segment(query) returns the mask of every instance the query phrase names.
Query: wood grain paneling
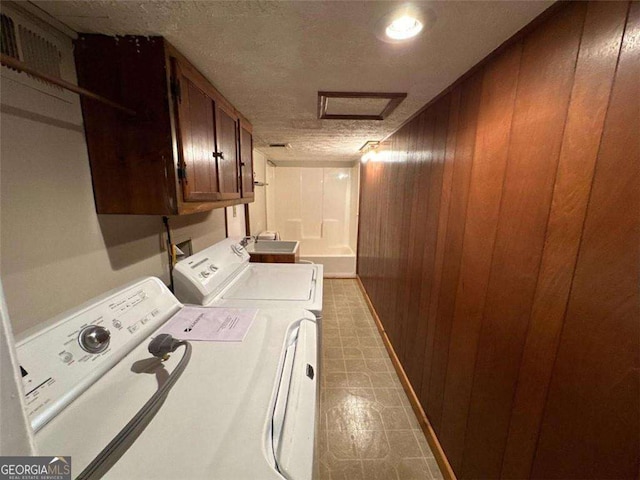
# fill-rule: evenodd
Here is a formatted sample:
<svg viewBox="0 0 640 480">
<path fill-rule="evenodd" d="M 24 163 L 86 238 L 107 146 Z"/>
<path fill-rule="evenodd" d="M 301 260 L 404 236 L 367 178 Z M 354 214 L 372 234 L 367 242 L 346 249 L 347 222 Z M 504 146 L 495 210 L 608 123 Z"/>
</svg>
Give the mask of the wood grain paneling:
<svg viewBox="0 0 640 480">
<path fill-rule="evenodd" d="M 462 257 L 452 327 L 446 389 L 444 401 L 446 405 L 442 422 L 448 425 L 442 429 L 455 437 L 455 443 L 458 447 L 456 454 L 460 459 L 464 442 L 476 353 L 493 254 L 511 131 L 511 123 L 521 60 L 522 46 L 519 41 L 503 55 L 486 68 L 479 113 L 464 235 Z"/>
<path fill-rule="evenodd" d="M 468 195 L 475 144 L 477 121 L 482 88 L 483 71 L 481 70 L 462 84 L 462 90 L 456 142 L 455 158 L 451 188 L 451 196 L 442 279 L 436 322 L 442 327 L 437 341 L 447 343 L 447 349 L 441 349 L 446 358 L 445 371 L 450 364 L 449 357 L 450 334 L 452 323 L 452 318 L 456 297 L 456 286 L 458 282 L 462 252 Z M 446 403 L 446 388 L 451 386 L 451 377 L 444 377 L 447 381 L 440 385 L 432 385 L 424 381 L 421 389 L 423 398 L 428 395 L 439 396 L 442 407 L 442 418 L 434 418 L 433 424 L 440 437 L 441 442 L 449 456 L 449 460 L 455 469 L 460 463 L 462 450 L 456 440 L 456 434 L 466 421 L 458 416 L 458 406 Z"/>
<path fill-rule="evenodd" d="M 640 82 L 640 3 L 633 3 L 630 11 L 597 161 L 575 273 L 551 384 L 549 390 L 532 476 L 543 478 L 637 478 L 639 471 L 638 453 L 640 449 L 639 382 L 640 360 L 640 297 L 638 293 L 638 276 L 640 233 L 638 210 L 640 203 L 640 104 L 638 97 Z"/>
<path fill-rule="evenodd" d="M 561 4 L 477 66 L 384 142 L 380 156 L 362 167 L 358 273 L 388 337 L 457 476 L 463 478 L 637 478 L 639 457 L 639 351 L 638 272 L 640 159 L 638 106 L 639 72 L 638 4 L 585 2 Z"/>
<path fill-rule="evenodd" d="M 406 262 L 406 274 L 407 282 L 403 285 L 398 293 L 403 310 L 403 316 L 398 318 L 403 324 L 403 354 L 401 360 L 406 365 L 417 366 L 418 362 L 411 362 L 411 358 L 416 355 L 417 345 L 422 339 L 417 337 L 420 325 L 425 323 L 421 317 L 419 305 L 423 265 L 422 260 L 424 252 L 424 239 L 428 236 L 426 219 L 428 214 L 431 174 L 433 166 L 433 151 L 435 116 L 435 112 L 431 110 L 421 116 L 415 124 L 415 136 L 423 141 L 417 142 L 414 156 L 416 167 L 413 174 L 413 190 L 416 194 L 411 198 L 412 204 L 408 239 L 410 240 Z M 412 368 L 406 372 L 413 385 L 419 382 L 418 377 L 421 373 L 421 369 Z"/>
<path fill-rule="evenodd" d="M 530 472 L 543 408 L 558 343 L 578 251 L 595 164 L 623 33 L 628 4 L 621 2 L 603 2 L 589 4 L 580 50 L 572 95 L 562 146 L 540 270 L 519 376 L 501 474 L 506 478 L 525 478 Z"/>
<path fill-rule="evenodd" d="M 424 405 L 430 409 L 432 422 L 441 420 L 442 402 L 444 388 L 450 329 L 450 323 L 436 321 L 445 255 L 451 194 L 459 113 L 461 96 L 461 88 L 455 88 L 451 93 L 451 109 L 448 123 L 440 206 L 439 207 L 439 219 L 434 266 L 434 278 L 432 283 L 431 290 L 428 294 L 429 302 L 426 307 L 428 319 L 434 323 L 434 339 L 425 346 L 422 385 L 421 389 L 417 390 Z M 435 423 L 432 428 L 437 429 Z M 428 292 L 423 292 L 426 297 Z"/>
<path fill-rule="evenodd" d="M 426 218 L 423 222 L 425 230 L 425 235 L 421 236 L 419 243 L 421 248 L 417 253 L 417 258 L 411 260 L 420 266 L 420 274 L 412 288 L 412 313 L 409 318 L 416 324 L 416 330 L 410 331 L 408 336 L 412 341 L 412 349 L 409 353 L 407 364 L 410 368 L 410 377 L 414 383 L 416 391 L 420 391 L 422 382 L 423 370 L 430 359 L 425 359 L 425 349 L 427 344 L 432 345 L 435 328 L 435 319 L 428 317 L 428 305 L 430 298 L 430 292 L 434 279 L 435 258 L 438 238 L 438 227 L 444 170 L 444 165 L 447 135 L 447 128 L 450 111 L 450 97 L 443 97 L 434 107 L 435 121 L 433 128 L 432 154 L 429 161 L 431 165 L 428 178 L 424 180 L 426 184 L 417 186 L 421 191 L 428 187 Z"/>
<path fill-rule="evenodd" d="M 502 199 L 484 311 L 472 378 L 473 386 L 466 428 L 463 476 L 468 479 L 483 476 L 494 478 L 500 474 L 511 409 L 541 258 L 554 183 L 586 7 L 586 3 L 576 3 L 563 10 L 524 40 L 516 101 L 514 107 L 508 162 L 503 185 Z"/>
</svg>

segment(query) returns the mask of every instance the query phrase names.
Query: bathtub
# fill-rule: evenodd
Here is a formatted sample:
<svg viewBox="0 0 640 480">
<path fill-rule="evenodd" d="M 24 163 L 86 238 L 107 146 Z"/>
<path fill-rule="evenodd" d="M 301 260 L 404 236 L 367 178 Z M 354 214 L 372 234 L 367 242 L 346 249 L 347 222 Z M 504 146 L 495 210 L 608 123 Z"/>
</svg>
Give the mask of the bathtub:
<svg viewBox="0 0 640 480">
<path fill-rule="evenodd" d="M 322 250 L 306 245 L 304 239 L 300 245 L 300 261 L 310 261 L 317 264 L 322 264 L 324 267 L 324 278 L 354 278 L 356 275 L 356 256 L 353 250 L 348 246 L 342 246 L 323 248 Z"/>
</svg>

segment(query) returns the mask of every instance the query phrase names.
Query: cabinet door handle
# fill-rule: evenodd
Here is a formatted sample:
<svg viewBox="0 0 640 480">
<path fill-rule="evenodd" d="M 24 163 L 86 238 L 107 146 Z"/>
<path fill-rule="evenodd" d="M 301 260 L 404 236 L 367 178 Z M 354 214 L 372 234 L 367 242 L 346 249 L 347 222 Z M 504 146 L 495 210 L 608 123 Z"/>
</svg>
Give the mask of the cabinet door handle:
<svg viewBox="0 0 640 480">
<path fill-rule="evenodd" d="M 212 154 L 214 158 L 224 160 L 224 157 L 223 152 L 212 152 Z"/>
</svg>

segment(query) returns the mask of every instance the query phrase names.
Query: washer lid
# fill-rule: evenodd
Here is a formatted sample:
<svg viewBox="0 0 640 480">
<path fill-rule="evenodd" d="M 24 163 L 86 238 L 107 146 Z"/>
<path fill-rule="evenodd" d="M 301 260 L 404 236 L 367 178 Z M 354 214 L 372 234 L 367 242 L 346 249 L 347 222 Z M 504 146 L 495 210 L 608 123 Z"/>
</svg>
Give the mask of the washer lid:
<svg viewBox="0 0 640 480">
<path fill-rule="evenodd" d="M 221 299 L 226 300 L 262 300 L 285 301 L 306 301 L 311 299 L 316 277 L 316 269 L 308 265 L 298 265 L 286 264 L 282 265 L 266 264 L 251 265 L 244 270 L 230 288 L 222 294 Z"/>
<path fill-rule="evenodd" d="M 317 400 L 317 376 L 309 376 L 307 364 L 317 371 L 317 325 L 311 313 L 300 309 L 261 310 L 242 342 L 192 342 L 193 352 L 189 364 L 153 417 L 131 439 L 131 444 L 110 459 L 112 466 L 104 477 L 113 479 L 166 480 L 183 479 L 284 480 L 276 467 L 276 459 L 291 480 L 310 480 L 312 476 L 315 408 Z M 71 455 L 74 479 L 135 414 L 173 370 L 182 356 L 182 347 L 163 362 L 150 356 L 146 339 L 35 435 L 39 455 Z M 277 451 L 273 450 L 272 435 L 274 408 L 281 391 L 279 379 L 284 376 L 290 386 L 279 402 L 280 410 Z M 285 351 L 296 341 L 290 369 L 284 370 Z"/>
</svg>

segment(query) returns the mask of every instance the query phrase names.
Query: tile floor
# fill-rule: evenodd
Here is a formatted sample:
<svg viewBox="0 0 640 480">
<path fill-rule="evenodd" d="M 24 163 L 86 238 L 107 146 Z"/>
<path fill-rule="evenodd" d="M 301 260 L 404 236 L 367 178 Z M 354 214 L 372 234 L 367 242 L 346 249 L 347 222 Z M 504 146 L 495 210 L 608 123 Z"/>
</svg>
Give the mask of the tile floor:
<svg viewBox="0 0 640 480">
<path fill-rule="evenodd" d="M 324 287 L 322 363 L 319 437 L 316 451 L 320 480 L 386 480 L 441 479 L 441 474 L 383 344 L 356 280 L 325 279 Z"/>
</svg>

